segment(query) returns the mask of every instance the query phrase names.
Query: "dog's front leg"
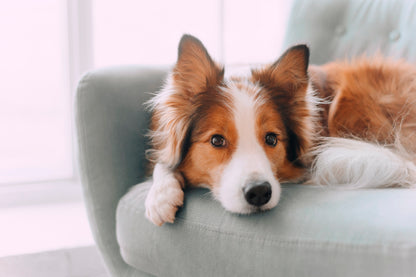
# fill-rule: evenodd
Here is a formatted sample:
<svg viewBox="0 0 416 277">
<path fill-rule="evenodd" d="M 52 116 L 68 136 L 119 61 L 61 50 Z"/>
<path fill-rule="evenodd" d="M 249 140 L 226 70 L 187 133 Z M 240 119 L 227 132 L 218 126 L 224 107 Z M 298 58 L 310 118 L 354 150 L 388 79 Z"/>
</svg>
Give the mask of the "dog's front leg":
<svg viewBox="0 0 416 277">
<path fill-rule="evenodd" d="M 184 187 L 184 181 L 181 174 L 175 172 L 164 164 L 158 163 L 154 166 L 153 177 L 153 183 L 149 191 L 145 202 L 146 216 L 153 224 L 160 226 L 166 222 L 173 223 L 174 221 L 176 212 L 179 207 L 183 205 L 184 195 L 183 189 Z"/>
</svg>

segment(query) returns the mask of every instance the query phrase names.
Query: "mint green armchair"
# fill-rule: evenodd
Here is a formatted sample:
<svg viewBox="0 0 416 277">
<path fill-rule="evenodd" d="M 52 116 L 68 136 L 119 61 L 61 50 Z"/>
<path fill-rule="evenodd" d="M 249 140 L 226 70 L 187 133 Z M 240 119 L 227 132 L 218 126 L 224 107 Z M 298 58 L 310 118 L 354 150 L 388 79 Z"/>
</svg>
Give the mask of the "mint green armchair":
<svg viewBox="0 0 416 277">
<path fill-rule="evenodd" d="M 158 91 L 167 71 L 135 67 L 122 67 L 92 71 L 80 81 L 75 100 L 76 132 L 80 174 L 93 235 L 111 276 L 313 276 L 363 276 L 367 277 L 416 276 L 416 190 L 402 189 L 372 189 L 351 191 L 333 190 L 323 187 L 296 185 L 284 185 L 280 204 L 269 212 L 248 216 L 240 216 L 228 213 L 202 189 L 186 191 L 185 206 L 178 211 L 175 223 L 156 228 L 144 218 L 144 186 L 128 191 L 130 187 L 145 180 L 145 163 L 144 152 L 147 146 L 145 136 L 149 117 L 142 105 L 150 96 L 147 92 Z M 293 5 L 284 47 L 298 43 L 308 43 L 311 49 L 311 63 L 321 64 L 334 59 L 378 52 L 416 62 L 416 1 L 296 0 Z"/>
</svg>

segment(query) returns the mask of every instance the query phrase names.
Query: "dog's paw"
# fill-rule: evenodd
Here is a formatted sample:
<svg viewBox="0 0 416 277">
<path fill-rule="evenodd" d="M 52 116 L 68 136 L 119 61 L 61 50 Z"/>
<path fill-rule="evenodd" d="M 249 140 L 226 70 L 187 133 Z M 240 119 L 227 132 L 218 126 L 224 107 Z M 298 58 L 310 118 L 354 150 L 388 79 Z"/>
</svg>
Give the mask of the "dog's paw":
<svg viewBox="0 0 416 277">
<path fill-rule="evenodd" d="M 179 207 L 183 206 L 184 194 L 180 182 L 173 176 L 168 176 L 170 177 L 164 178 L 162 183 L 154 183 L 151 187 L 148 193 L 147 197 L 145 201 L 146 216 L 150 221 L 156 225 L 161 226 L 166 222 L 173 223 L 175 218 L 175 215 Z"/>
</svg>

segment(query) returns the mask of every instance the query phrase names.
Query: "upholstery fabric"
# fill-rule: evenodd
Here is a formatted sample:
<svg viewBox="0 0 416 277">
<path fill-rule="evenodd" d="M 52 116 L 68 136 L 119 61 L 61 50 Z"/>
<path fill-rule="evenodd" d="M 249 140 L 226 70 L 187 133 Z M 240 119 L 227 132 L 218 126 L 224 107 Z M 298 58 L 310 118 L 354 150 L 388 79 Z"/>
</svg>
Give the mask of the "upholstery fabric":
<svg viewBox="0 0 416 277">
<path fill-rule="evenodd" d="M 322 187 L 299 185 L 283 185 L 281 201 L 273 210 L 258 214 L 241 216 L 225 212 L 218 202 L 212 200 L 208 190 L 194 189 L 186 192 L 185 205 L 177 214 L 176 222 L 159 227 L 153 225 L 144 218 L 144 189 L 142 185 L 137 186 L 122 198 L 118 206 L 117 217 L 117 235 L 124 260 L 131 265 L 157 276 L 279 276 L 292 277 L 307 276 L 311 277 L 332 276 L 376 276 L 380 277 L 403 276 L 414 276 L 416 269 L 416 190 L 399 189 L 359 190 L 343 191 Z"/>
<path fill-rule="evenodd" d="M 144 154 L 146 143 L 144 135 L 148 125 L 148 116 L 143 107 L 143 103 L 151 96 L 148 92 L 154 92 L 159 88 L 166 74 L 165 70 L 152 70 L 134 67 L 122 67 L 97 70 L 86 74 L 79 83 L 75 99 L 75 109 L 78 157 L 81 182 L 83 186 L 85 201 L 91 228 L 97 245 L 112 276 L 145 276 L 125 264 L 121 257 L 115 234 L 115 219 L 116 207 L 119 200 L 133 184 L 138 183 L 144 179 Z"/>
<path fill-rule="evenodd" d="M 361 0 L 321 0 L 317 1 L 307 0 L 296 0 L 293 5 L 284 44 L 285 48 L 300 43 L 307 43 L 311 48 L 311 64 L 322 64 L 337 59 L 356 57 L 363 54 L 370 55 L 378 53 L 397 58 L 404 58 L 409 61 L 416 62 L 416 2 L 404 0 L 365 1 Z"/>
</svg>

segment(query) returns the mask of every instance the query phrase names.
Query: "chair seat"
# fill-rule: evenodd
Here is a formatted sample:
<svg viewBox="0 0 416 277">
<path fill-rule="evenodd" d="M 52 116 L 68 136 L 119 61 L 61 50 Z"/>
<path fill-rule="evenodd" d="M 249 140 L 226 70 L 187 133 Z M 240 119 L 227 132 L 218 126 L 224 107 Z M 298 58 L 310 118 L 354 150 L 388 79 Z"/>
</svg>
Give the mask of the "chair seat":
<svg viewBox="0 0 416 277">
<path fill-rule="evenodd" d="M 186 190 L 185 205 L 178 211 L 175 223 L 157 227 L 151 224 L 144 216 L 145 185 L 137 185 L 120 200 L 117 211 L 117 237 L 123 259 L 133 267 L 157 276 L 323 276 L 415 276 L 416 268 L 416 190 L 404 189 L 339 190 L 321 187 L 298 185 L 284 185 L 280 202 L 277 207 L 267 212 L 244 216 L 227 213 L 217 201 L 213 200 L 208 190 L 200 189 Z"/>
</svg>

